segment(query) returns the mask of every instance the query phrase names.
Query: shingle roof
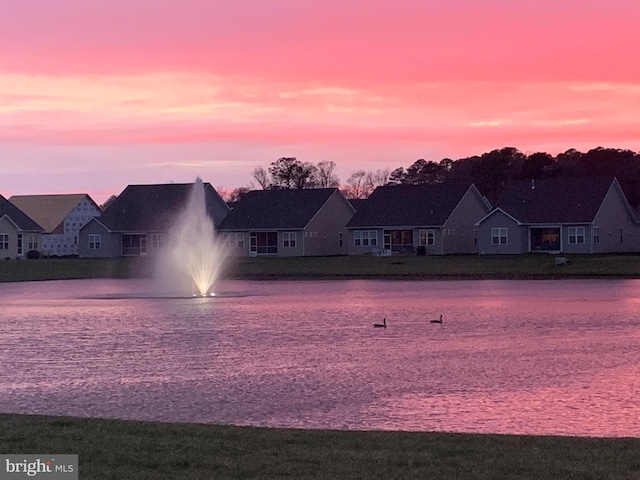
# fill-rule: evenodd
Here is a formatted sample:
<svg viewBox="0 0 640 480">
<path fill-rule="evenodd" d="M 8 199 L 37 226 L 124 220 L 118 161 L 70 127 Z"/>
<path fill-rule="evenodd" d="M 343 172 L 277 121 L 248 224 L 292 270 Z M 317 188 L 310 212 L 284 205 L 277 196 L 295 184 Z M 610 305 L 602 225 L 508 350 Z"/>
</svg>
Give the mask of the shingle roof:
<svg viewBox="0 0 640 480">
<path fill-rule="evenodd" d="M 369 200 L 365 198 L 366 199 L 348 199 L 349 202 L 356 211 L 362 210 Z"/>
<path fill-rule="evenodd" d="M 368 227 L 385 227 L 436 226 L 444 224 L 469 188 L 470 184 L 438 184 L 434 185 L 403 185 L 378 187 L 368 199 L 367 203 L 362 206 L 347 225 L 349 228 Z"/>
<path fill-rule="evenodd" d="M 42 226 L 45 232 L 49 233 L 53 233 L 61 224 L 69 213 L 85 198 L 91 198 L 86 194 L 54 194 L 52 195 L 17 195 L 10 197 L 10 201 Z"/>
<path fill-rule="evenodd" d="M 496 202 L 495 206 L 500 208 L 521 222 L 526 223 L 583 223 L 593 221 L 614 179 L 610 177 L 588 177 L 564 178 L 558 178 L 527 180 L 516 180 L 508 182 Z"/>
<path fill-rule="evenodd" d="M 325 203 L 338 189 L 332 188 L 327 189 L 277 190 L 258 190 L 250 191 L 239 200 L 232 211 L 221 223 L 218 228 L 222 230 L 271 229 L 301 229 L 306 226 Z"/>
<path fill-rule="evenodd" d="M 41 226 L 20 209 L 0 194 L 0 218 L 4 217 L 5 215 L 13 221 L 19 229 L 25 231 L 40 232 L 43 230 Z"/>
<path fill-rule="evenodd" d="M 178 184 L 130 185 L 114 200 L 97 220 L 112 231 L 125 232 L 164 231 L 179 212 L 186 204 L 193 187 L 193 183 Z M 209 183 L 204 183 L 208 214 L 214 219 L 213 204 L 219 197 L 217 193 Z"/>
</svg>

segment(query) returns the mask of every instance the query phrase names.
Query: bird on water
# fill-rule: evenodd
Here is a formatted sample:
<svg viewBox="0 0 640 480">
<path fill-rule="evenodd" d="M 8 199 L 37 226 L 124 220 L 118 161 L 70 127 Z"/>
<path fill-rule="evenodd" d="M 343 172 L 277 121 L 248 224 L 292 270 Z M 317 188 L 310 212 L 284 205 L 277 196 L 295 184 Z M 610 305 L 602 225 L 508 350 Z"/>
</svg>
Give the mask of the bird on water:
<svg viewBox="0 0 640 480">
<path fill-rule="evenodd" d="M 385 328 L 387 327 L 386 322 L 386 318 L 383 318 L 383 323 L 376 323 L 372 326 L 375 328 Z"/>
</svg>

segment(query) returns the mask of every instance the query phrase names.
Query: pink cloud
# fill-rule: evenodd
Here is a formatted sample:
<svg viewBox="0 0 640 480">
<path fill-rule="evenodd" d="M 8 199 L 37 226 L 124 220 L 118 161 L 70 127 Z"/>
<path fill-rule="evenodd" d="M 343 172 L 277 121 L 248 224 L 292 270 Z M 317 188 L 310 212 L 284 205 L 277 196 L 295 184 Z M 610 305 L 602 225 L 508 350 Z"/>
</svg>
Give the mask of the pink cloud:
<svg viewBox="0 0 640 480">
<path fill-rule="evenodd" d="M 285 79 L 297 81 L 316 79 L 363 83 L 395 82 L 468 78 L 483 79 L 638 79 L 638 68 L 629 61 L 637 53 L 636 4 L 622 0 L 604 3 L 599 1 L 515 2 L 505 0 L 481 2 L 467 0 L 426 2 L 400 0 L 392 5 L 379 1 L 364 2 L 275 0 L 268 2 L 239 2 L 188 0 L 179 2 L 138 0 L 114 2 L 93 2 L 21 0 L 3 7 L 0 38 L 5 47 L 0 64 L 1 69 L 62 74 L 122 73 L 174 70 Z"/>
</svg>

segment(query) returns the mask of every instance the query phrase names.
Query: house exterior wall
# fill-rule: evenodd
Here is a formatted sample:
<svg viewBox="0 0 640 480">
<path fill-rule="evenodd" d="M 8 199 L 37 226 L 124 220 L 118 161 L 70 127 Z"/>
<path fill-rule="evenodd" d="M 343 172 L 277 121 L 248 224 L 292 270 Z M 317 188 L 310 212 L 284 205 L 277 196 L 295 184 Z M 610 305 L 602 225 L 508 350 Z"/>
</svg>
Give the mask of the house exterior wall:
<svg viewBox="0 0 640 480">
<path fill-rule="evenodd" d="M 277 232 L 277 252 L 274 256 L 283 257 L 289 257 L 304 256 L 304 234 L 310 232 L 299 230 L 283 230 Z"/>
<path fill-rule="evenodd" d="M 46 255 L 53 255 L 62 256 L 79 254 L 79 230 L 90 220 L 95 217 L 100 216 L 101 212 L 94 202 L 88 197 L 84 197 L 67 215 L 63 221 L 62 229 L 63 233 L 57 233 L 43 234 L 43 253 Z"/>
<path fill-rule="evenodd" d="M 224 201 L 212 186 L 209 188 L 205 189 L 205 195 L 207 207 L 207 211 L 212 218 L 215 227 L 217 227 L 228 214 L 231 211 Z"/>
<path fill-rule="evenodd" d="M 26 258 L 28 251 L 33 250 L 41 252 L 42 248 L 42 236 L 41 232 L 29 231 L 20 230 L 12 220 L 7 216 L 0 217 L 0 232 L 2 243 L 0 246 L 0 259 Z M 18 246 L 19 241 L 17 237 L 22 236 L 22 247 L 20 252 Z M 5 238 L 7 248 L 5 248 Z"/>
<path fill-rule="evenodd" d="M 443 239 L 444 232 L 441 227 L 437 226 L 438 227 L 423 227 L 415 228 L 413 232 L 413 243 L 416 250 L 420 246 L 425 246 L 425 255 L 442 255 L 444 251 L 444 237 Z M 421 245 L 420 241 L 421 233 L 419 233 L 424 230 L 426 234 L 428 232 L 433 232 L 433 244 Z"/>
<path fill-rule="evenodd" d="M 230 256 L 249 256 L 250 232 L 246 231 L 226 231 L 222 232 L 218 232 L 217 235 L 218 241 L 224 246 L 226 254 Z"/>
<path fill-rule="evenodd" d="M 517 224 L 512 218 L 497 209 L 495 212 L 481 222 L 477 228 L 478 250 L 480 254 L 518 254 L 525 253 L 529 250 L 528 232 L 528 228 Z M 506 228 L 506 244 L 493 244 L 492 237 L 493 239 L 492 228 Z"/>
<path fill-rule="evenodd" d="M 78 248 L 79 256 L 84 257 L 100 258 L 117 257 L 122 256 L 122 248 L 121 235 L 117 233 L 109 232 L 103 225 L 96 221 L 90 221 L 80 229 L 78 236 Z M 90 248 L 89 235 L 99 235 L 100 244 L 98 248 Z M 95 242 L 92 242 L 95 247 Z"/>
<path fill-rule="evenodd" d="M 593 222 L 593 227 L 598 227 L 599 242 L 593 244 L 592 249 L 593 253 L 636 252 L 640 251 L 640 227 L 630 213 L 626 206 L 626 201 L 621 190 L 614 185 L 609 190 L 597 215 Z M 593 231 L 591 228 L 590 233 L 590 239 L 593 240 Z"/>
<path fill-rule="evenodd" d="M 304 232 L 302 256 L 317 256 L 346 255 L 348 252 L 348 234 L 346 225 L 352 217 L 354 213 L 353 209 L 341 193 L 336 190 L 329 198 L 309 223 Z"/>
<path fill-rule="evenodd" d="M 18 230 L 15 225 L 7 216 L 0 218 L 0 238 L 7 238 L 7 245 L 0 241 L 0 260 L 7 259 L 14 259 L 18 257 L 17 240 Z M 3 237 L 5 235 L 8 237 Z"/>
<path fill-rule="evenodd" d="M 474 225 L 481 219 L 489 213 L 489 209 L 475 188 L 470 188 L 463 197 L 443 226 L 442 233 L 443 248 L 442 253 L 447 254 L 474 253 L 478 253 L 479 249 L 477 241 L 477 227 Z"/>
<path fill-rule="evenodd" d="M 561 251 L 564 253 L 568 253 L 581 254 L 592 253 L 592 230 L 590 224 L 581 224 L 577 223 L 575 224 L 570 224 L 564 225 L 560 228 L 561 242 Z M 575 240 L 570 244 L 570 237 L 575 237 L 575 229 L 578 229 L 580 233 L 584 230 L 584 243 L 576 243 Z"/>
<path fill-rule="evenodd" d="M 348 236 L 347 234 L 348 251 L 350 255 L 361 255 L 372 254 L 383 249 L 383 228 L 375 228 L 363 227 L 361 228 L 357 228 L 349 229 Z M 375 238 L 375 244 L 371 242 Z"/>
<path fill-rule="evenodd" d="M 78 255 L 79 251 L 78 246 L 78 241 L 79 239 L 77 234 L 43 234 L 42 239 L 43 237 L 42 244 L 43 254 L 47 256 L 57 256 Z"/>
</svg>

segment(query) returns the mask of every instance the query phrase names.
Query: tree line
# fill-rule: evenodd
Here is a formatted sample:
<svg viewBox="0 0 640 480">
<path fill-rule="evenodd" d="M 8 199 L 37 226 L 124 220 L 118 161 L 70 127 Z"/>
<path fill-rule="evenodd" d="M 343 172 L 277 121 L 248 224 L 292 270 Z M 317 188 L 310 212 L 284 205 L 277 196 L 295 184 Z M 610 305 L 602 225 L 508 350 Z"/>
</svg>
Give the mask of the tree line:
<svg viewBox="0 0 640 480">
<path fill-rule="evenodd" d="M 257 188 L 267 189 L 340 188 L 348 199 L 367 198 L 376 187 L 384 185 L 458 183 L 474 183 L 482 194 L 494 203 L 507 181 L 515 179 L 537 179 L 558 177 L 595 176 L 606 176 L 617 177 L 631 205 L 636 208 L 640 203 L 640 154 L 629 150 L 598 147 L 583 153 L 572 148 L 555 156 L 542 152 L 537 152 L 528 155 L 511 146 L 474 156 L 454 160 L 447 158 L 438 161 L 419 159 L 407 167 L 371 171 L 359 170 L 351 174 L 342 185 L 336 174 L 336 164 L 331 161 L 322 161 L 316 164 L 300 161 L 294 157 L 283 157 L 271 163 L 268 168 L 257 166 L 251 173 L 251 177 L 257 184 Z M 255 185 L 233 190 L 230 200 L 236 200 Z"/>
</svg>

